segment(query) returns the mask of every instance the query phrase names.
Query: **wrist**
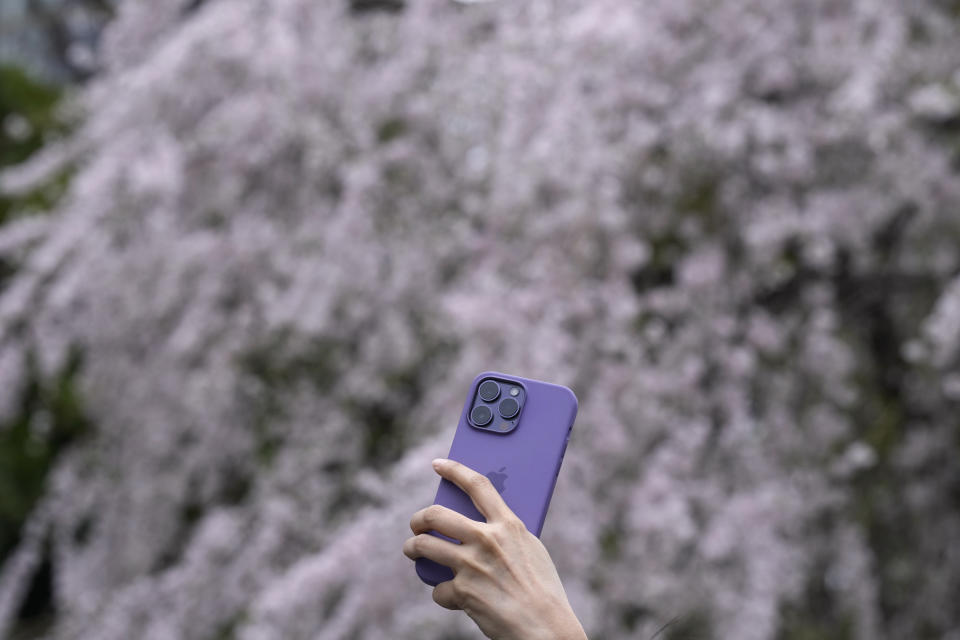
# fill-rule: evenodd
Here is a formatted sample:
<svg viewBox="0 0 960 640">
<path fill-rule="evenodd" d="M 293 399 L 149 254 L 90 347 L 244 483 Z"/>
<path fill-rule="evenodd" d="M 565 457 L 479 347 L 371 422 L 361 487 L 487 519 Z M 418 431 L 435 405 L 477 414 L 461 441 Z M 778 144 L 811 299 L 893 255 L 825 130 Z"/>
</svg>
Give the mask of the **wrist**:
<svg viewBox="0 0 960 640">
<path fill-rule="evenodd" d="M 524 640 L 588 640 L 584 630 L 573 611 L 567 606 L 558 613 L 557 609 L 552 610 L 552 615 L 546 616 L 547 623 L 536 630 L 526 630 L 529 632 L 519 635 Z"/>
<path fill-rule="evenodd" d="M 588 640 L 584 630 L 583 629 L 578 620 L 571 611 L 571 619 L 565 626 L 558 630 L 556 634 L 552 637 L 556 640 Z"/>
</svg>

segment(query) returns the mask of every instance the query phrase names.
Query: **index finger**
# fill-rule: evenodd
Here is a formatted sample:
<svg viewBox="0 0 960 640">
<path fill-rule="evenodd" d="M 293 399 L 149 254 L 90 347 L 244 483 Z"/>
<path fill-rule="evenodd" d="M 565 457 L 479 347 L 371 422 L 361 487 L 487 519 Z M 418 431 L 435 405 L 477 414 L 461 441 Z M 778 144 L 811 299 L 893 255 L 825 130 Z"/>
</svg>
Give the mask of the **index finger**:
<svg viewBox="0 0 960 640">
<path fill-rule="evenodd" d="M 442 477 L 454 483 L 470 497 L 476 507 L 488 522 L 496 520 L 502 520 L 512 515 L 512 512 L 487 477 L 454 460 L 439 458 L 433 461 L 434 470 Z"/>
</svg>

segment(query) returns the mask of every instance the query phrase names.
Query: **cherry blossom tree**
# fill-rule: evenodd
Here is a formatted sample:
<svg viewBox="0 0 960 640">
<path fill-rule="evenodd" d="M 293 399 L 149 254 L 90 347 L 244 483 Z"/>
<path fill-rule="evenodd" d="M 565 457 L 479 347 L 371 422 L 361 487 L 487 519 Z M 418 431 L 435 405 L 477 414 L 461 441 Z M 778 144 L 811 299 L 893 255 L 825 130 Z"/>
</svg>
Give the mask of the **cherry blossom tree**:
<svg viewBox="0 0 960 640">
<path fill-rule="evenodd" d="M 43 489 L 0 568 L 0 634 L 14 628 L 41 575 L 49 574 L 53 638 L 466 638 L 473 623 L 436 607 L 399 550 L 411 512 L 432 500 L 437 480 L 427 461 L 446 452 L 469 379 L 480 370 L 495 369 L 569 384 L 580 397 L 580 412 L 543 536 L 590 636 L 690 638 L 956 638 L 960 632 L 958 405 L 960 398 L 960 25 L 951 2 L 711 0 L 346 3 L 342 2 L 129 0 L 104 34 L 98 74 L 75 100 L 86 118 L 75 134 L 0 177 L 3 192 L 20 193 L 67 166 L 76 168 L 68 192 L 53 212 L 18 218 L 0 227 L 0 258 L 11 274 L 0 282 L 0 426 L 21 420 L 30 390 L 70 382 L 87 425 L 52 462 Z M 42 404 L 24 424 L 41 444 L 59 422 Z"/>
</svg>

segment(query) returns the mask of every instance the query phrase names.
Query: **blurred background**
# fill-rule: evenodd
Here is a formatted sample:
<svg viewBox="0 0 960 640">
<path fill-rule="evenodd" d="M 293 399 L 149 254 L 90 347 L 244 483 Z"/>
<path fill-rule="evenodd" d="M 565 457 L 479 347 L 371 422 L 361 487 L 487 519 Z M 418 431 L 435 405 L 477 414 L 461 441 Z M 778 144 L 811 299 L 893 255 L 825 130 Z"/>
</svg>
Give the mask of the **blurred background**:
<svg viewBox="0 0 960 640">
<path fill-rule="evenodd" d="M 0 638 L 202 640 L 476 638 L 480 634 L 466 615 L 437 608 L 400 549 L 411 513 L 432 501 L 437 482 L 428 460 L 446 454 L 470 379 L 488 368 L 570 385 L 581 406 L 543 536 L 590 638 L 767 640 L 960 639 L 960 5 L 954 0 L 592 0 L 325 0 L 0 0 Z"/>
</svg>

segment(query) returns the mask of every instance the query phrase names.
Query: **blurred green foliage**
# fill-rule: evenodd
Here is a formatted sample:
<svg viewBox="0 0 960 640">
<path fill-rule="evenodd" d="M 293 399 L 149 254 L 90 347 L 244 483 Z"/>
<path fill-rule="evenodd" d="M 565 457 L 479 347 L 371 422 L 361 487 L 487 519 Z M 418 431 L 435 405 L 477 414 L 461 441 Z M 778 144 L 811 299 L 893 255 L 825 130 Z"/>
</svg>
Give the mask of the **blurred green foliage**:
<svg viewBox="0 0 960 640">
<path fill-rule="evenodd" d="M 74 353 L 63 372 L 47 383 L 41 383 L 34 367 L 29 367 L 33 373 L 24 388 L 17 416 L 9 424 L 0 424 L 0 562 L 11 552 L 18 542 L 22 525 L 43 493 L 48 472 L 57 456 L 72 442 L 90 430 L 90 423 L 86 416 L 74 382 L 81 362 L 79 354 Z"/>
<path fill-rule="evenodd" d="M 88 429 L 89 424 L 84 415 L 73 381 L 81 359 L 75 354 L 62 374 L 43 382 L 32 365 L 29 378 L 24 383 L 20 403 L 13 419 L 0 426 L 0 562 L 12 551 L 20 539 L 22 525 L 43 493 L 48 472 L 57 455 L 71 442 Z M 0 63 L 0 170 L 24 162 L 50 140 L 66 133 L 70 127 L 58 111 L 63 90 L 33 78 L 19 67 Z M 27 194 L 12 196 L 0 195 L 0 225 L 27 213 L 51 209 L 67 187 L 71 171 L 66 169 Z"/>
<path fill-rule="evenodd" d="M 37 80 L 18 67 L 0 63 L 0 169 L 22 163 L 51 139 L 63 134 L 70 128 L 68 123 L 59 113 L 57 108 L 63 94 L 60 89 Z M 60 173 L 33 191 L 22 196 L 13 198 L 0 194 L 0 225 L 22 212 L 50 209 L 63 194 L 69 181 L 70 170 Z"/>
</svg>

